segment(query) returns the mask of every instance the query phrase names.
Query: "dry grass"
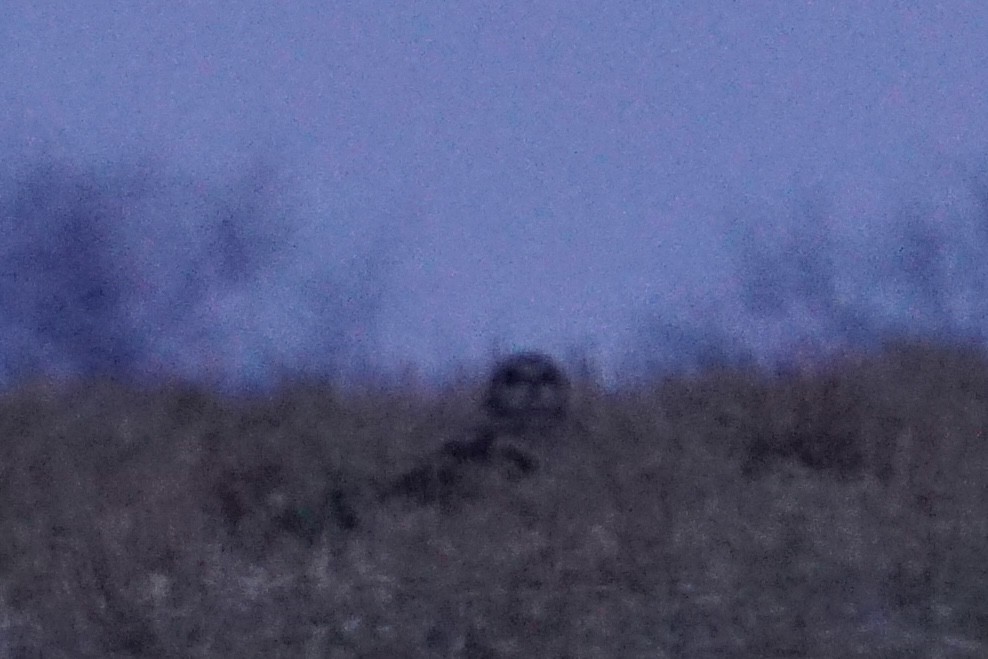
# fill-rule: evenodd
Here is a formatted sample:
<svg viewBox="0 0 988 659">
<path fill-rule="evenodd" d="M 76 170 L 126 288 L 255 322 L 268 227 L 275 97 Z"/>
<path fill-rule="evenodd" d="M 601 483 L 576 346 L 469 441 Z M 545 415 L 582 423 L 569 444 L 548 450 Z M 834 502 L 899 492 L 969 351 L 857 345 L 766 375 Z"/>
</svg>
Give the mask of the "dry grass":
<svg viewBox="0 0 988 659">
<path fill-rule="evenodd" d="M 577 421 L 539 476 L 516 483 L 477 468 L 470 496 L 450 506 L 379 503 L 367 492 L 469 426 L 472 391 L 433 400 L 410 391 L 359 396 L 299 384 L 247 405 L 178 385 L 144 393 L 105 382 L 25 386 L 0 401 L 0 657 L 50 657 L 988 657 L 988 447 L 988 364 L 982 356 L 920 346 L 899 346 L 880 358 L 835 364 L 827 373 L 770 378 L 732 371 L 665 381 L 631 393 L 605 394 L 588 385 L 581 390 Z M 232 474 L 271 473 L 263 504 L 233 524 L 217 490 Z M 351 492 L 360 526 L 344 531 L 321 502 L 329 487 Z M 271 521 L 285 511 L 297 511 L 292 524 Z"/>
</svg>

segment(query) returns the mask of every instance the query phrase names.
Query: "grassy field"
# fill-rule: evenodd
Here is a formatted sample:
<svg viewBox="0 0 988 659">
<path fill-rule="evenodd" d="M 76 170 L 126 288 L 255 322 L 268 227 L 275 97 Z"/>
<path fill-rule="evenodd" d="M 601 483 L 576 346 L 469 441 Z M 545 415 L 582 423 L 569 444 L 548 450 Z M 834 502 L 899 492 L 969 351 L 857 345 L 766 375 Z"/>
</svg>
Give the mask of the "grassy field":
<svg viewBox="0 0 988 659">
<path fill-rule="evenodd" d="M 443 443 L 470 434 L 481 387 L 468 385 L 437 395 L 406 388 L 358 394 L 300 382 L 261 399 L 240 402 L 177 384 L 148 392 L 108 382 L 25 385 L 0 397 L 0 656 L 9 657 L 965 657 L 988 657 L 988 361 L 978 354 L 914 345 L 889 348 L 881 357 L 845 360 L 815 374 L 766 375 L 729 370 L 664 380 L 623 392 L 605 392 L 587 379 L 576 383 L 575 417 L 553 446 L 538 449 L 542 469 L 521 480 L 477 465 L 455 498 L 427 506 L 398 498 L 381 503 L 374 493 Z"/>
</svg>

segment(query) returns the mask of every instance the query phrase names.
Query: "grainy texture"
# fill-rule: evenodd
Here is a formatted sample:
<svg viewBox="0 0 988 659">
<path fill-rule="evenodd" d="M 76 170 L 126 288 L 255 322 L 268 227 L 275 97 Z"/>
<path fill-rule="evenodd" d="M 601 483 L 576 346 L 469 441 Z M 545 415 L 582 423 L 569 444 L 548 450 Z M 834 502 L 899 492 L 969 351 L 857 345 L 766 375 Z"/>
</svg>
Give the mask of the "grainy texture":
<svg viewBox="0 0 988 659">
<path fill-rule="evenodd" d="M 980 355 L 922 346 L 897 346 L 875 359 L 837 362 L 824 373 L 766 377 L 750 372 L 710 373 L 612 394 L 577 384 L 581 432 L 567 432 L 533 477 L 519 479 L 475 461 L 461 475 L 462 496 L 428 506 L 404 499 L 378 501 L 373 484 L 393 481 L 441 446 L 484 392 L 454 392 L 439 401 L 414 390 L 362 396 L 299 383 L 259 401 L 235 402 L 184 386 L 142 392 L 105 382 L 27 386 L 0 397 L 0 656 L 89 657 L 988 657 L 988 576 L 983 567 L 988 524 L 988 364 Z"/>
</svg>

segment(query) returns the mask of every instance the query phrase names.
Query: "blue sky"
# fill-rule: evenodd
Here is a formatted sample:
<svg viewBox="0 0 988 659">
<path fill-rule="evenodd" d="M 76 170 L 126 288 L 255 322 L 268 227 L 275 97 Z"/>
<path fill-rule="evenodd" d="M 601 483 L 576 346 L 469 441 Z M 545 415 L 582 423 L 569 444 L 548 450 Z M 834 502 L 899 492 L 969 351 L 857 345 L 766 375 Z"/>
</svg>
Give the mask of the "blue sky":
<svg viewBox="0 0 988 659">
<path fill-rule="evenodd" d="M 824 343 L 832 332 L 811 305 L 789 304 L 783 316 L 759 317 L 741 302 L 751 248 L 812 241 L 822 231 L 837 248 L 835 294 L 873 315 L 902 321 L 950 312 L 964 325 L 978 325 L 986 308 L 970 293 L 986 274 L 958 231 L 978 212 L 969 180 L 984 175 L 988 117 L 988 4 L 831 1 L 482 3 L 476 2 L 22 2 L 7 2 L 0 28 L 0 132 L 7 175 L 52 158 L 94 168 L 149 159 L 187 183 L 150 205 L 125 209 L 120 250 L 136 254 L 134 235 L 160 234 L 160 247 L 139 252 L 140 267 L 164 280 L 177 276 L 162 253 L 181 249 L 195 213 L 196 182 L 222 188 L 262 161 L 275 170 L 270 213 L 295 217 L 293 238 L 274 266 L 255 282 L 200 298 L 184 329 L 156 341 L 157 359 L 193 364 L 206 350 L 233 373 L 274 359 L 292 369 L 321 348 L 330 316 L 361 315 L 343 333 L 374 358 L 391 365 L 405 359 L 431 368 L 486 357 L 492 349 L 594 347 L 611 370 L 624 362 L 655 323 L 714 328 L 757 352 L 789 351 L 802 333 Z M 890 276 L 904 239 L 894 226 L 919 215 L 943 241 L 945 301 L 930 306 L 915 281 Z M 346 297 L 327 306 L 321 295 Z"/>
</svg>

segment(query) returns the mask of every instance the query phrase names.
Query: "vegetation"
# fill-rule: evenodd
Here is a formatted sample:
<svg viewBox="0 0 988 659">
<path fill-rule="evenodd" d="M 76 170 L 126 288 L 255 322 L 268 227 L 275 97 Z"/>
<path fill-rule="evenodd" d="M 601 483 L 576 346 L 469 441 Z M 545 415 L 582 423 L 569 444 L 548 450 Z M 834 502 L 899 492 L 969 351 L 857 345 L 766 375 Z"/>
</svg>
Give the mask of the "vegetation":
<svg viewBox="0 0 988 659">
<path fill-rule="evenodd" d="M 0 655 L 12 657 L 663 657 L 988 657 L 988 447 L 988 359 L 974 352 L 912 344 L 889 347 L 878 357 L 846 357 L 821 372 L 767 375 L 750 370 L 715 370 L 607 393 L 588 380 L 575 383 L 577 418 L 533 477 L 518 481 L 478 467 L 459 500 L 442 505 L 374 498 L 374 485 L 405 472 L 423 455 L 467 431 L 483 393 L 478 386 L 436 396 L 407 387 L 359 394 L 312 383 L 290 384 L 263 398 L 237 401 L 177 383 L 148 390 L 104 380 L 26 384 L 0 397 Z M 329 492 L 346 492 L 353 517 L 347 523 Z"/>
</svg>

